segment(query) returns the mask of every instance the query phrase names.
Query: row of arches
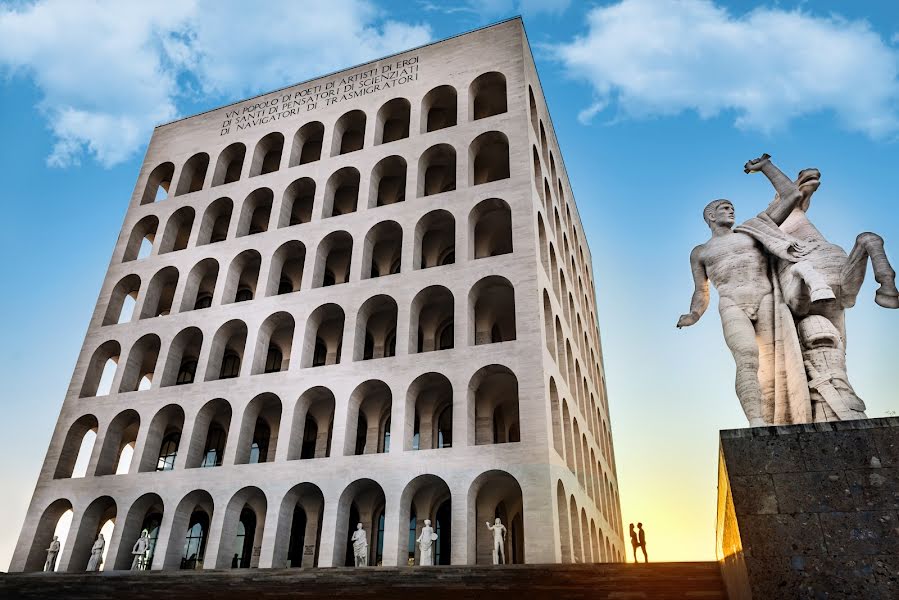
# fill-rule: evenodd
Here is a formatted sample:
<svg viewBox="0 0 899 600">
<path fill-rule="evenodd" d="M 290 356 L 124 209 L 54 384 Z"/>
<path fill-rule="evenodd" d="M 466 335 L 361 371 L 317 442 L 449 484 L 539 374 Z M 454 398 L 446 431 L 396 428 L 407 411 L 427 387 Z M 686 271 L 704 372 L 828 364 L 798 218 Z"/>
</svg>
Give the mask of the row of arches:
<svg viewBox="0 0 899 600">
<path fill-rule="evenodd" d="M 470 444 L 482 445 L 520 442 L 518 379 L 506 366 L 493 364 L 480 369 L 471 376 L 466 396 L 458 397 L 448 377 L 433 371 L 418 376 L 406 389 L 402 418 L 393 425 L 394 404 L 392 388 L 381 380 L 371 379 L 357 386 L 349 396 L 343 426 L 343 448 L 332 448 L 336 400 L 330 389 L 320 386 L 311 387 L 297 399 L 290 413 L 277 395 L 267 392 L 254 397 L 239 416 L 233 414 L 232 404 L 222 397 L 207 401 L 194 415 L 187 415 L 182 407 L 172 403 L 158 410 L 142 430 L 140 413 L 127 408 L 111 419 L 99 438 L 99 421 L 92 413 L 85 414 L 72 423 L 64 437 L 53 478 L 106 475 L 222 466 L 227 456 L 234 465 L 331 457 L 333 452 L 344 456 L 448 448 L 453 447 L 455 427 L 463 427 Z"/>
<path fill-rule="evenodd" d="M 453 493 L 446 481 L 434 474 L 419 475 L 403 486 L 398 507 L 388 510 L 382 485 L 372 478 L 358 479 L 347 485 L 336 499 L 336 520 L 325 524 L 326 500 L 320 488 L 312 482 L 297 483 L 279 499 L 255 486 L 241 488 L 220 505 L 207 490 L 197 489 L 184 495 L 174 507 L 168 507 L 160 494 L 149 492 L 137 498 L 120 514 L 118 504 L 112 496 L 99 496 L 75 515 L 72 503 L 65 498 L 52 502 L 39 518 L 24 565 L 25 572 L 41 570 L 47 547 L 55 534 L 62 540 L 60 568 L 74 573 L 86 569 L 92 543 L 101 532 L 107 540 L 104 570 L 129 570 L 132 561 L 131 544 L 146 530 L 150 543 L 144 569 L 181 569 L 275 567 L 310 568 L 323 564 L 333 566 L 354 565 L 351 536 L 358 523 L 362 523 L 368 538 L 368 565 L 419 563 L 420 551 L 414 542 L 428 518 L 438 532 L 433 564 L 491 564 L 492 535 L 482 524 L 499 516 L 508 528 L 504 552 L 508 563 L 525 563 L 525 528 L 522 490 L 516 478 L 506 471 L 492 470 L 477 475 L 465 491 Z M 322 548 L 325 534 L 333 536 L 327 548 Z M 454 543 L 454 534 L 464 538 L 464 543 Z M 392 551 L 387 547 L 388 539 L 396 542 Z M 214 519 L 216 511 L 224 511 L 223 518 Z M 322 551 L 332 554 L 322 561 Z M 269 518 L 268 511 L 276 511 L 274 519 Z"/>
<path fill-rule="evenodd" d="M 558 519 L 558 529 L 560 536 L 560 550 L 562 563 L 589 563 L 622 562 L 624 558 L 620 551 L 611 540 L 619 534 L 613 532 L 613 538 L 609 538 L 609 532 L 603 532 L 602 527 L 597 525 L 594 519 L 588 517 L 585 508 L 579 508 L 574 495 L 567 496 L 563 483 L 559 480 L 556 487 L 556 512 Z"/>
<path fill-rule="evenodd" d="M 259 282 L 263 256 L 255 249 L 244 250 L 232 259 L 225 272 L 218 303 L 223 304 L 250 300 L 260 295 L 271 296 L 297 292 L 304 288 L 326 287 L 350 281 L 354 242 L 353 236 L 345 230 L 330 232 L 320 240 L 308 266 L 306 245 L 300 240 L 291 240 L 279 246 L 269 259 L 267 281 Z M 216 259 L 204 258 L 191 269 L 183 283 L 180 303 L 176 303 L 181 274 L 175 266 L 163 267 L 150 278 L 141 300 L 142 282 L 140 276 L 134 273 L 125 276 L 113 286 L 102 320 L 102 325 L 113 325 L 131 320 L 135 315 L 135 305 L 140 301 L 137 318 L 145 319 L 212 306 L 221 267 Z M 478 203 L 469 213 L 467 255 L 471 261 L 513 252 L 511 209 L 503 199 L 489 198 Z M 413 270 L 454 264 L 456 260 L 456 222 L 451 212 L 439 208 L 426 214 L 418 221 L 411 237 Z M 404 230 L 396 221 L 388 220 L 373 225 L 362 239 L 361 279 L 369 279 L 400 273 L 403 269 Z"/>
<path fill-rule="evenodd" d="M 303 125 L 294 134 L 289 154 L 285 154 L 285 135 L 280 132 L 270 132 L 257 142 L 248 165 L 244 164 L 248 148 L 239 141 L 222 149 L 216 161 L 210 185 L 214 187 L 238 181 L 244 176 L 251 177 L 268 174 L 286 167 L 293 167 L 317 161 L 321 158 L 323 150 L 327 151 L 325 126 L 322 122 L 314 121 Z M 343 114 L 334 124 L 330 138 L 330 156 L 334 157 L 363 149 L 367 138 L 366 130 L 373 131 L 375 146 L 409 138 L 411 126 L 411 102 L 405 98 L 394 98 L 384 103 L 377 112 L 373 127 L 368 126 L 366 112 L 356 109 Z M 175 179 L 175 165 L 171 162 L 165 162 L 155 167 L 148 177 L 140 203 L 149 204 L 166 198 L 171 194 L 177 196 L 199 191 L 205 186 L 210 164 L 210 155 L 201 151 L 183 163 L 177 185 L 173 189 L 172 184 Z M 476 120 L 507 112 L 506 78 L 501 72 L 488 72 L 477 77 L 469 87 L 469 120 Z M 421 134 L 457 125 L 457 90 L 448 84 L 431 89 L 421 100 Z"/>
<path fill-rule="evenodd" d="M 195 383 L 200 380 L 209 381 L 337 364 L 345 360 L 342 350 L 345 340 L 351 349 L 350 361 L 358 361 L 394 357 L 397 353 L 397 336 L 400 314 L 396 300 L 387 294 L 377 294 L 363 302 L 356 315 L 354 331 L 345 332 L 345 311 L 339 304 L 326 303 L 313 310 L 307 317 L 303 336 L 295 335 L 297 328 L 295 316 L 285 311 L 276 312 L 263 320 L 253 340 L 244 320 L 232 319 L 219 326 L 211 337 L 211 342 L 204 346 L 204 332 L 196 326 L 187 327 L 173 337 L 166 353 L 162 353 L 162 339 L 154 333 L 144 334 L 131 345 L 125 358 L 120 342 L 112 338 L 100 344 L 89 359 L 80 388 L 81 398 Z M 488 275 L 470 287 L 467 299 L 468 330 L 462 340 L 470 346 L 511 341 L 517 338 L 515 291 L 509 280 L 497 275 Z M 408 310 L 408 338 L 400 341 L 399 354 L 410 354 L 451 349 L 458 343 L 455 328 L 455 297 L 447 287 L 433 284 L 421 290 L 413 297 Z"/>
<path fill-rule="evenodd" d="M 196 210 L 190 206 L 181 206 L 169 216 L 156 245 L 156 237 L 160 231 L 157 215 L 146 215 L 132 228 L 122 256 L 123 263 L 142 258 L 154 253 L 163 254 L 185 249 L 192 242 L 198 246 L 216 243 L 231 238 L 263 233 L 272 228 L 282 228 L 307 223 L 317 218 L 324 219 L 403 202 L 407 195 L 407 163 L 403 157 L 395 155 L 380 160 L 372 169 L 367 195 L 360 189 L 361 177 L 359 170 L 352 166 L 345 166 L 332 173 L 321 190 L 312 177 L 300 177 L 285 188 L 277 207 L 273 190 L 268 187 L 261 187 L 251 192 L 235 210 L 234 202 L 228 197 L 218 198 L 207 206 L 195 232 Z M 477 185 L 510 178 L 508 138 L 502 132 L 493 131 L 480 134 L 469 146 L 469 185 Z M 438 144 L 426 150 L 418 159 L 417 197 L 423 197 L 456 190 L 456 149 L 448 144 Z"/>
</svg>

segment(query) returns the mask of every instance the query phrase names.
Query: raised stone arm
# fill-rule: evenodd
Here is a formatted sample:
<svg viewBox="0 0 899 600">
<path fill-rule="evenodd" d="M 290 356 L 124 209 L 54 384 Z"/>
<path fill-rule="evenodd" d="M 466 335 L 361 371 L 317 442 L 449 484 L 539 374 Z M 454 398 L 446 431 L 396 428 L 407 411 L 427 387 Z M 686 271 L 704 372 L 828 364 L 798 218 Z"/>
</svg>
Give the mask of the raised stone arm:
<svg viewBox="0 0 899 600">
<path fill-rule="evenodd" d="M 690 259 L 691 265 L 691 269 L 694 281 L 694 292 L 691 299 L 690 312 L 681 316 L 678 321 L 677 326 L 679 328 L 693 325 L 698 321 L 706 310 L 709 304 L 709 282 L 705 267 L 700 256 L 700 248 L 698 247 L 692 251 Z"/>
<path fill-rule="evenodd" d="M 764 212 L 779 226 L 784 222 L 802 198 L 802 194 L 798 185 L 770 161 L 770 155 L 764 153 L 761 157 L 748 161 L 744 166 L 745 173 L 761 172 L 770 180 L 778 196 L 767 208 Z"/>
</svg>

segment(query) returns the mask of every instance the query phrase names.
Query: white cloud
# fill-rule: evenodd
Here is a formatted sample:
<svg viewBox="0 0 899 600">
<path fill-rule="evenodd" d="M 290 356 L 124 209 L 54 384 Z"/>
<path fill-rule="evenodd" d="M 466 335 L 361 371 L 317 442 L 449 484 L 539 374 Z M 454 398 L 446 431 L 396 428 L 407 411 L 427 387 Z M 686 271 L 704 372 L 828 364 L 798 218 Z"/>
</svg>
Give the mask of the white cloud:
<svg viewBox="0 0 899 600">
<path fill-rule="evenodd" d="M 463 12 L 474 13 L 484 19 L 493 19 L 520 14 L 526 17 L 535 17 L 541 14 L 562 14 L 570 5 L 572 0 L 470 0 L 466 3 L 459 5 L 450 5 L 419 0 L 423 10 L 441 12 L 448 14 Z"/>
<path fill-rule="evenodd" d="M 0 70 L 13 78 L 29 77 L 43 96 L 37 109 L 44 115 L 56 141 L 47 163 L 57 167 L 78 164 L 86 154 L 108 167 L 127 159 L 148 139 L 154 125 L 179 116 L 178 103 L 198 88 L 221 102 L 269 90 L 428 42 L 432 38 L 429 27 L 387 20 L 369 0 L 332 0 L 328 2 L 249 4 L 232 0 L 171 0 L 148 3 L 107 0 L 77 3 L 60 0 L 41 0 L 31 4 L 0 8 Z"/>
<path fill-rule="evenodd" d="M 551 49 L 570 75 L 590 83 L 595 94 L 594 104 L 580 113 L 587 119 L 609 107 L 616 107 L 621 117 L 638 118 L 673 115 L 692 110 L 705 119 L 731 110 L 736 114 L 735 125 L 741 128 L 770 132 L 783 128 L 794 118 L 830 110 L 845 128 L 877 138 L 892 137 L 899 131 L 897 108 L 899 97 L 899 56 L 865 21 L 848 21 L 838 16 L 818 17 L 805 12 L 762 8 L 737 17 L 709 0 L 623 0 L 615 4 L 590 10 L 587 19 L 588 33 Z"/>
</svg>

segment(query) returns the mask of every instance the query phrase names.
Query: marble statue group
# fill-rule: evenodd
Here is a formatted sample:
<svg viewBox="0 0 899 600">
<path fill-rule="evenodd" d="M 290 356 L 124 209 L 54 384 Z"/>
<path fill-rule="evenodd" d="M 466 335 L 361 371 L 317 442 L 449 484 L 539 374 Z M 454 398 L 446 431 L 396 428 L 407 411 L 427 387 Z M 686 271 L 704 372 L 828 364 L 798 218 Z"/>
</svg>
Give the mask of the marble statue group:
<svg viewBox="0 0 899 600">
<path fill-rule="evenodd" d="M 711 231 L 711 239 L 693 249 L 690 258 L 695 287 L 689 313 L 680 316 L 677 328 L 695 325 L 709 305 L 709 280 L 719 293 L 719 309 L 725 340 L 736 362 L 736 393 L 751 427 L 865 418 L 865 405 L 852 388 L 846 372 L 845 309 L 854 306 L 870 260 L 878 287 L 874 301 L 884 308 L 899 309 L 899 292 L 896 287 L 895 273 L 886 256 L 883 239 L 874 233 L 861 233 L 849 253 L 827 241 L 807 217 L 811 199 L 821 182 L 818 169 L 803 169 L 794 181 L 780 171 L 766 154 L 745 164 L 745 173 L 763 173 L 775 188 L 775 198 L 764 212 L 735 227 L 735 210 L 730 200 L 715 200 L 707 205 L 702 214 Z"/>
</svg>

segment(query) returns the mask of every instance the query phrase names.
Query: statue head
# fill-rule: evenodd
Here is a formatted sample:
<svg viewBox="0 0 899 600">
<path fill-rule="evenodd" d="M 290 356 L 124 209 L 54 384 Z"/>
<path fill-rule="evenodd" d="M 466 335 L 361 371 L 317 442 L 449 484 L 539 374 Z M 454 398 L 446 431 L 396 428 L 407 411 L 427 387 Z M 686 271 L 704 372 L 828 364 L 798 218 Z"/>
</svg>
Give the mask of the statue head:
<svg viewBox="0 0 899 600">
<path fill-rule="evenodd" d="M 59 539 L 57 535 L 54 535 L 53 538 L 53 542 L 58 541 L 58 539 Z"/>
<path fill-rule="evenodd" d="M 498 516 L 496 519 L 495 517 L 495 525 L 501 525 L 501 520 Z"/>
<path fill-rule="evenodd" d="M 715 224 L 722 225 L 728 228 L 734 227 L 735 219 L 735 213 L 733 204 L 728 199 L 717 199 L 709 203 L 703 210 L 703 217 L 710 228 Z"/>
<path fill-rule="evenodd" d="M 431 520 L 427 519 L 425 519 L 424 522 L 425 526 L 430 527 L 431 525 Z"/>
<path fill-rule="evenodd" d="M 796 177 L 796 185 L 799 186 L 799 191 L 802 195 L 802 200 L 799 201 L 799 209 L 804 212 L 808 210 L 809 205 L 812 201 L 812 196 L 818 189 L 821 184 L 821 172 L 817 169 L 802 169 Z"/>
<path fill-rule="evenodd" d="M 356 529 L 358 530 L 362 530 L 363 526 L 363 524 L 361 523 L 357 523 Z"/>
</svg>

